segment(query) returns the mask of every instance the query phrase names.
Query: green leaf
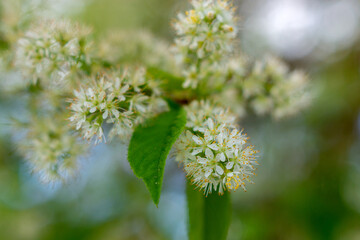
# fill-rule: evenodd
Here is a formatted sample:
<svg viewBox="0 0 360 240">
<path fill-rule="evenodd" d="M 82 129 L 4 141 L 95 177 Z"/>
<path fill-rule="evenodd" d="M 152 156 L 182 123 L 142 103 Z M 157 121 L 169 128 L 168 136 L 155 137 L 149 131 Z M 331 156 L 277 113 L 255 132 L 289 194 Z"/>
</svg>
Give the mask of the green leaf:
<svg viewBox="0 0 360 240">
<path fill-rule="evenodd" d="M 154 78 L 161 80 L 162 80 L 162 88 L 167 91 L 176 90 L 182 89 L 182 83 L 184 82 L 184 78 L 172 75 L 173 74 L 164 71 L 160 69 L 152 67 L 150 67 L 147 69 L 147 73 Z"/>
<path fill-rule="evenodd" d="M 147 73 L 148 77 L 153 78 L 156 80 L 160 82 L 160 86 L 164 91 L 165 96 L 172 99 L 178 101 L 176 102 L 189 103 L 192 99 L 196 99 L 200 97 L 198 92 L 191 88 L 183 88 L 183 82 L 186 80 L 182 77 L 179 77 L 174 75 L 170 73 L 157 68 L 156 68 L 151 67 L 147 69 Z"/>
<path fill-rule="evenodd" d="M 186 194 L 187 192 L 188 212 L 188 232 L 189 240 L 226 240 L 227 235 L 231 219 L 231 204 L 230 193 L 226 191 L 223 195 L 219 195 L 215 193 L 210 194 L 206 197 L 203 193 L 198 190 L 194 190 L 194 185 L 192 185 L 187 180 L 187 187 Z"/>
<path fill-rule="evenodd" d="M 143 125 L 137 127 L 134 132 L 129 145 L 128 158 L 130 164 L 136 176 L 143 179 L 148 189 L 155 204 L 158 205 L 160 197 L 161 190 L 166 159 L 172 146 L 183 130 L 186 122 L 186 112 L 182 107 L 175 103 L 169 101 L 170 111 L 163 113 L 148 121 Z"/>
</svg>

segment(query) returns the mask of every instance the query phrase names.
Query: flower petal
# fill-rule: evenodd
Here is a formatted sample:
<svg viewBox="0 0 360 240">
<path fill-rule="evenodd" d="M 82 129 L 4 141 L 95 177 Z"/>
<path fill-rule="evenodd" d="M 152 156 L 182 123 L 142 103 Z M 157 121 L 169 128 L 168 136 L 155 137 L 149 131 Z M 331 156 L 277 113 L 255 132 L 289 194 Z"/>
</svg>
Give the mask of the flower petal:
<svg viewBox="0 0 360 240">
<path fill-rule="evenodd" d="M 199 157 L 198 156 L 197 161 L 201 164 L 206 164 L 207 163 L 207 159 Z"/>
<path fill-rule="evenodd" d="M 218 148 L 217 144 L 214 143 L 207 146 L 210 148 L 211 148 L 211 149 L 216 151 L 219 150 L 219 146 Z"/>
<path fill-rule="evenodd" d="M 207 124 L 210 130 L 213 130 L 214 128 L 214 122 L 210 117 L 207 121 Z"/>
<path fill-rule="evenodd" d="M 210 168 L 205 172 L 205 176 L 206 178 L 210 176 L 210 175 L 213 171 L 214 170 Z"/>
<path fill-rule="evenodd" d="M 108 117 L 109 111 L 107 110 L 106 109 L 102 116 L 104 120 L 105 119 Z"/>
<path fill-rule="evenodd" d="M 191 155 L 196 155 L 200 153 L 201 151 L 202 153 L 202 149 L 200 148 L 196 148 L 192 151 Z"/>
<path fill-rule="evenodd" d="M 211 150 L 208 148 L 206 148 L 205 153 L 206 157 L 210 160 L 214 158 L 214 154 L 213 154 L 212 150 Z"/>
<path fill-rule="evenodd" d="M 224 172 L 223 168 L 218 165 L 216 167 L 216 172 L 220 175 L 222 175 Z"/>
<path fill-rule="evenodd" d="M 194 136 L 191 138 L 195 141 L 194 142 L 200 145 L 202 145 L 203 144 L 200 138 L 196 136 Z"/>
<path fill-rule="evenodd" d="M 216 157 L 217 161 L 225 162 L 226 158 L 224 153 L 219 153 L 219 155 L 218 153 Z"/>
<path fill-rule="evenodd" d="M 96 107 L 94 107 L 90 109 L 90 113 L 94 113 L 96 111 Z"/>
<path fill-rule="evenodd" d="M 234 163 L 235 162 L 228 162 L 226 166 L 227 169 L 231 169 L 233 167 Z"/>
</svg>

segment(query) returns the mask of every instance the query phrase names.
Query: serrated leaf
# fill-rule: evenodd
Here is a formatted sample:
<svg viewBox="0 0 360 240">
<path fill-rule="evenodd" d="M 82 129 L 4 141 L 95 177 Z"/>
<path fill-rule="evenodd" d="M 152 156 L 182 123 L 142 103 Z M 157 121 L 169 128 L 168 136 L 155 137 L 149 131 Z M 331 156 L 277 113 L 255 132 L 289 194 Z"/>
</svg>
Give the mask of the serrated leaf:
<svg viewBox="0 0 360 240">
<path fill-rule="evenodd" d="M 203 193 L 198 190 L 194 190 L 194 185 L 192 185 L 187 180 L 187 190 L 186 190 L 188 206 L 188 232 L 189 240 L 226 240 L 227 235 L 231 219 L 231 204 L 230 193 L 226 192 L 222 195 L 215 193 L 210 194 L 206 197 Z"/>
<path fill-rule="evenodd" d="M 186 114 L 184 108 L 173 102 L 169 102 L 170 107 L 170 111 L 163 113 L 148 121 L 143 125 L 137 127 L 134 132 L 129 145 L 128 158 L 130 164 L 136 176 L 143 179 L 148 189 L 155 204 L 158 205 L 160 197 L 166 159 L 172 146 L 183 130 L 186 122 Z"/>
</svg>

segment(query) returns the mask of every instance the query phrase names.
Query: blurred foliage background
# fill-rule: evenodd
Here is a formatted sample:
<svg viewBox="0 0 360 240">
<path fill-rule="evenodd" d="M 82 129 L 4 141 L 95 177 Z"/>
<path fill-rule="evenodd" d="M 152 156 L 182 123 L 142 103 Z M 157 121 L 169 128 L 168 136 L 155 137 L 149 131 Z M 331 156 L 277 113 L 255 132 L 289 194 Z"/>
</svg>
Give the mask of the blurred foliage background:
<svg viewBox="0 0 360 240">
<path fill-rule="evenodd" d="M 241 123 L 251 138 L 251 142 L 261 150 L 261 163 L 254 185 L 249 186 L 246 193 L 239 191 L 232 195 L 233 207 L 233 217 L 228 239 L 360 239 L 360 38 L 360 2 L 356 0 L 294 0 L 290 1 L 282 0 L 235 0 L 240 17 L 239 21 L 242 30 L 239 37 L 245 53 L 258 57 L 270 50 L 280 55 L 292 66 L 305 69 L 310 75 L 314 97 L 311 108 L 297 117 L 279 122 L 250 116 Z M 22 136 L 10 135 L 9 116 L 21 116 L 21 109 L 15 100 L 0 96 L 0 239 L 90 239 L 186 239 L 186 204 L 184 192 L 184 174 L 170 158 L 167 163 L 162 197 L 158 209 L 153 205 L 144 184 L 134 176 L 126 160 L 126 147 L 115 141 L 109 144 L 96 146 L 86 159 L 82 159 L 83 167 L 77 179 L 65 186 L 46 186 L 39 183 L 36 177 L 29 173 L 28 167 L 17 153 L 14 141 Z M 60 0 L 54 8 L 65 6 L 72 12 L 64 11 L 73 18 L 94 27 L 95 35 L 101 39 L 103 33 L 117 29 L 145 29 L 166 40 L 172 41 L 171 19 L 187 7 L 187 1 L 171 0 L 92 0 L 74 1 Z"/>
</svg>

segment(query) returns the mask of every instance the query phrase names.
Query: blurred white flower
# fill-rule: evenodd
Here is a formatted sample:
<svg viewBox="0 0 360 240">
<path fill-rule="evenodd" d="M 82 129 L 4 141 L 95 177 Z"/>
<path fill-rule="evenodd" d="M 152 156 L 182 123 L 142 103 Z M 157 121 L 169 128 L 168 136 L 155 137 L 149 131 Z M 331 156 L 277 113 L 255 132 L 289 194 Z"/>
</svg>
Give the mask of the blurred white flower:
<svg viewBox="0 0 360 240">
<path fill-rule="evenodd" d="M 24 75 L 28 79 L 35 83 L 39 80 L 45 87 L 64 87 L 73 75 L 82 69 L 86 69 L 86 66 L 91 64 L 90 56 L 91 44 L 89 40 L 90 29 L 66 20 L 41 20 L 38 24 L 34 24 L 30 30 L 26 32 L 24 36 L 18 40 L 16 48 L 15 65 Z"/>
<path fill-rule="evenodd" d="M 290 71 L 289 67 L 282 61 L 278 58 L 271 55 L 268 55 L 261 60 L 255 61 L 252 65 L 248 63 L 239 69 L 247 69 L 238 73 L 234 72 L 231 79 L 219 95 L 212 96 L 213 99 L 220 103 L 226 103 L 233 111 L 237 113 L 239 117 L 245 117 L 247 109 L 258 115 L 270 115 L 276 119 L 280 119 L 286 117 L 294 115 L 304 109 L 310 104 L 311 98 L 311 93 L 309 90 L 309 84 L 308 79 L 305 73 L 299 70 Z"/>
<path fill-rule="evenodd" d="M 31 168 L 34 173 L 38 174 L 42 182 L 47 183 L 63 182 L 73 178 L 77 171 L 79 158 L 84 154 L 87 149 L 87 146 L 78 141 L 77 137 L 71 133 L 70 128 L 62 120 L 62 116 L 56 116 L 52 118 L 35 119 L 28 125 L 26 137 L 20 141 L 19 146 Z"/>
<path fill-rule="evenodd" d="M 172 54 L 169 54 L 170 44 L 165 41 L 154 36 L 150 32 L 143 30 L 131 30 L 126 31 L 111 31 L 99 42 L 99 57 L 104 60 L 105 60 L 114 65 L 121 64 L 141 64 L 150 67 L 156 67 L 167 71 L 176 72 L 176 67 L 175 60 Z"/>
<path fill-rule="evenodd" d="M 259 115 L 270 114 L 275 118 L 278 119 L 288 116 L 294 115 L 308 106 L 310 102 L 310 94 L 308 90 L 308 78 L 301 70 L 290 71 L 286 64 L 279 59 L 273 56 L 267 56 L 264 60 L 256 62 L 252 71 L 243 83 L 242 90 L 244 98 L 248 101 L 251 108 Z"/>
</svg>

